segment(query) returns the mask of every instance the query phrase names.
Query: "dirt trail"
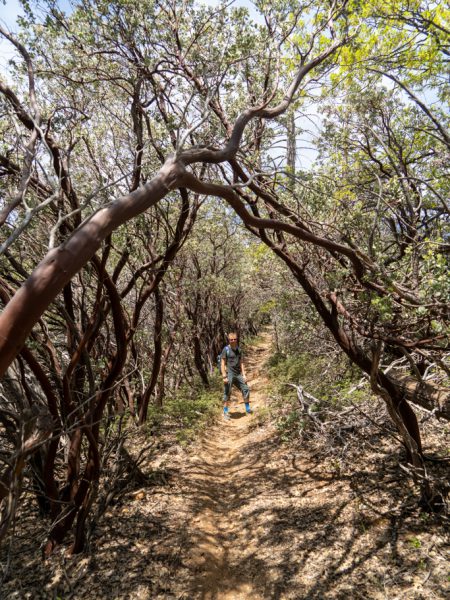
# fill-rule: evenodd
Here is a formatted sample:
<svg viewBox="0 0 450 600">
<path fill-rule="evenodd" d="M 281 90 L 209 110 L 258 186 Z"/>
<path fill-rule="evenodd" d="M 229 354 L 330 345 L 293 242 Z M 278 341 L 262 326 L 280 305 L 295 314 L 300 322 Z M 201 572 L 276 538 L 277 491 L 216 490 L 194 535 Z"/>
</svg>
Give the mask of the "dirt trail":
<svg viewBox="0 0 450 600">
<path fill-rule="evenodd" d="M 46 531 L 35 532 L 30 524 L 29 532 L 22 518 L 22 534 L 12 555 L 11 578 L 0 597 L 10 600 L 78 599 L 119 600 L 438 600 L 448 598 L 448 549 L 441 521 L 418 513 L 414 489 L 410 488 L 411 500 L 406 500 L 410 481 L 398 465 L 398 445 L 371 422 L 354 432 L 349 427 L 329 453 L 324 439 L 282 442 L 271 420 L 257 417 L 265 407 L 268 385 L 261 368 L 270 353 L 270 339 L 267 334 L 247 355 L 253 415 L 246 416 L 241 398 L 233 397 L 230 422 L 220 419 L 198 442 L 185 448 L 173 443 L 153 448 L 145 468 L 155 476 L 149 486 L 131 492 L 108 510 L 100 522 L 91 541 L 91 552 L 83 557 L 66 557 L 63 548 L 47 563 L 40 559 L 39 544 L 46 539 Z M 435 452 L 444 444 L 436 437 Z"/>
<path fill-rule="evenodd" d="M 206 600 L 258 600 L 263 598 L 253 586 L 253 573 L 247 573 L 238 565 L 245 564 L 258 552 L 256 544 L 243 539 L 243 521 L 246 517 L 240 513 L 248 491 L 248 485 L 263 468 L 264 457 L 253 452 L 250 438 L 254 427 L 255 414 L 246 415 L 240 392 L 234 389 L 230 409 L 231 421 L 222 421 L 206 433 L 187 472 L 192 488 L 191 492 L 185 490 L 192 499 L 193 527 L 191 542 L 193 549 L 189 564 L 197 571 L 192 592 Z M 251 407 L 256 414 L 264 404 L 268 383 L 261 368 L 268 357 L 271 337 L 266 333 L 259 344 L 246 359 L 248 380 L 251 390 Z"/>
<path fill-rule="evenodd" d="M 403 484 L 398 481 L 397 450 L 378 430 L 367 430 L 363 437 L 371 442 L 365 455 L 357 458 L 352 471 L 343 472 L 337 454 L 325 459 L 306 444 L 301 448 L 281 443 L 271 424 L 260 425 L 257 415 L 266 405 L 268 384 L 262 368 L 270 354 L 271 340 L 267 333 L 256 347 L 249 350 L 247 359 L 254 415 L 247 417 L 241 398 L 235 395 L 230 422 L 222 421 L 208 431 L 198 446 L 189 450 L 190 462 L 177 473 L 180 497 L 188 499 L 183 548 L 172 571 L 176 588 L 167 589 L 166 597 L 189 600 L 350 600 L 358 599 L 389 600 L 438 599 L 446 597 L 445 558 L 439 526 L 433 529 L 430 522 L 421 522 L 415 509 L 403 513 L 397 508 L 405 502 L 398 495 Z"/>
</svg>

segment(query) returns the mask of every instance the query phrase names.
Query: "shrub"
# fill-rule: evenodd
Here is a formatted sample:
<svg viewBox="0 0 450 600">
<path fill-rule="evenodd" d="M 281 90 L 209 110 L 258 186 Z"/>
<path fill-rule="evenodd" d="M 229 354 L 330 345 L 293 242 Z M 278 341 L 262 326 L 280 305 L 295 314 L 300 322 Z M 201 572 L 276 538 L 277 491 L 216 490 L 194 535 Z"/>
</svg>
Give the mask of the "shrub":
<svg viewBox="0 0 450 600">
<path fill-rule="evenodd" d="M 164 412 L 171 425 L 175 426 L 177 441 L 183 445 L 188 443 L 193 440 L 204 427 L 211 423 L 216 416 L 221 406 L 221 390 L 215 382 L 210 389 L 184 388 L 180 389 L 177 395 L 167 399 L 164 408 Z"/>
</svg>

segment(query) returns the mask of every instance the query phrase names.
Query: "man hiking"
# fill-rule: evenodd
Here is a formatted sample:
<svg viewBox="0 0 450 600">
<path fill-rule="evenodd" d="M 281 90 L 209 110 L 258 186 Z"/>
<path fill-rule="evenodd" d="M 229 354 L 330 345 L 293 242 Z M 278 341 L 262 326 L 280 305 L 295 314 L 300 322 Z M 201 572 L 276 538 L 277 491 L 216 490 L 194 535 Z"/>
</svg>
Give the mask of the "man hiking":
<svg viewBox="0 0 450 600">
<path fill-rule="evenodd" d="M 229 344 L 222 349 L 220 364 L 220 368 L 223 379 L 224 385 L 223 404 L 224 402 L 223 413 L 226 420 L 230 419 L 228 407 L 229 399 L 231 394 L 232 386 L 235 385 L 241 391 L 245 404 L 245 408 L 247 415 L 252 412 L 250 407 L 249 400 L 250 390 L 246 382 L 246 376 L 242 353 L 238 345 L 238 337 L 236 332 L 229 332 L 228 339 Z"/>
</svg>

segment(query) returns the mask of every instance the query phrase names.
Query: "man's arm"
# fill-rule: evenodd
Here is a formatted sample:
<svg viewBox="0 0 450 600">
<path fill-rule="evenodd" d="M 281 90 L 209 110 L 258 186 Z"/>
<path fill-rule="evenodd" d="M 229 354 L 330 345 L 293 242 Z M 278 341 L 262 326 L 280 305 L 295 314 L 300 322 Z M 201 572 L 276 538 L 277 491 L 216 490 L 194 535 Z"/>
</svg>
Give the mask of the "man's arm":
<svg viewBox="0 0 450 600">
<path fill-rule="evenodd" d="M 247 379 L 246 374 L 245 367 L 243 359 L 241 359 L 241 373 L 245 381 Z"/>
<path fill-rule="evenodd" d="M 226 361 L 224 356 L 222 356 L 221 361 L 221 371 L 223 379 L 226 380 L 228 379 L 227 374 L 227 370 Z"/>
</svg>

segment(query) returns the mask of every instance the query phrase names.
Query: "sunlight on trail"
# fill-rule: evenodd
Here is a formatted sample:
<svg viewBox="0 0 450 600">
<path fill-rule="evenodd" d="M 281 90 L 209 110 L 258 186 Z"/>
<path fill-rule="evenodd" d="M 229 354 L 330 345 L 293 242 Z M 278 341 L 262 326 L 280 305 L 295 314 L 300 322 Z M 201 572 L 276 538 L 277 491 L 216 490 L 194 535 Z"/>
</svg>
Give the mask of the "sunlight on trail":
<svg viewBox="0 0 450 600">
<path fill-rule="evenodd" d="M 266 406 L 269 385 L 262 367 L 269 357 L 270 340 L 268 335 L 249 351 L 247 358 L 253 415 L 247 416 L 238 393 L 231 401 L 231 421 L 218 420 L 197 443 L 181 454 L 173 464 L 174 476 L 172 487 L 161 487 L 160 492 L 164 508 L 162 522 L 166 528 L 166 538 L 156 538 L 152 557 L 168 567 L 167 586 L 154 598 L 193 600 L 377 600 L 395 599 L 423 600 L 444 598 L 444 560 L 436 550 L 435 571 L 430 577 L 421 570 L 419 559 L 411 550 L 411 539 L 420 538 L 424 552 L 434 544 L 444 544 L 440 537 L 427 531 L 428 525 L 412 516 L 408 522 L 401 516 L 381 519 L 376 504 L 394 507 L 398 501 L 398 482 L 391 480 L 395 457 L 387 441 L 382 455 L 377 453 L 382 444 L 378 436 L 372 439 L 375 450 L 367 450 L 360 463 L 343 473 L 336 471 L 335 462 L 306 445 L 293 447 L 281 443 L 271 418 L 262 422 L 257 413 Z M 393 484 L 382 487 L 384 495 L 380 497 L 380 482 L 385 475 Z M 374 509 L 362 503 L 362 497 L 371 499 Z M 425 588 L 432 579 L 434 591 Z"/>
<path fill-rule="evenodd" d="M 157 476 L 151 485 L 133 491 L 106 511 L 92 538 L 92 553 L 80 559 L 55 556 L 53 564 L 42 563 L 34 538 L 15 560 L 14 567 L 20 575 L 9 584 L 18 591 L 5 596 L 11 600 L 39 597 L 22 593 L 27 585 L 31 589 L 43 589 L 39 598 L 97 598 L 101 600 L 366 600 L 443 600 L 448 598 L 448 548 L 442 527 L 412 510 L 399 511 L 403 481 L 398 464 L 398 447 L 382 431 L 367 426 L 356 439 L 354 451 L 345 450 L 351 462 L 340 464 L 338 456 L 323 446 L 291 440 L 283 444 L 276 426 L 280 404 L 284 400 L 270 390 L 263 366 L 270 356 L 270 339 L 267 335 L 248 351 L 247 360 L 253 415 L 247 416 L 238 393 L 230 403 L 231 421 L 218 420 L 200 439 L 187 446 L 170 445 L 150 455 L 146 470 Z"/>
<path fill-rule="evenodd" d="M 253 581 L 255 574 L 246 572 L 241 565 L 257 553 L 256 545 L 242 541 L 243 518 L 238 511 L 242 504 L 241 491 L 246 483 L 253 478 L 260 465 L 261 457 L 255 457 L 248 445 L 252 425 L 255 417 L 246 415 L 241 401 L 235 395 L 230 409 L 231 421 L 221 422 L 207 432 L 190 469 L 190 476 L 193 489 L 192 502 L 192 511 L 195 516 L 191 522 L 193 551 L 188 565 L 196 572 L 192 593 L 205 600 L 258 600 L 264 598 L 256 591 Z M 270 337 L 267 333 L 262 341 L 247 359 L 252 408 L 255 412 L 264 404 L 263 392 L 267 382 L 260 374 L 261 367 L 267 358 L 270 344 Z"/>
</svg>

